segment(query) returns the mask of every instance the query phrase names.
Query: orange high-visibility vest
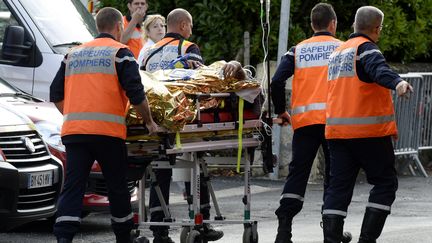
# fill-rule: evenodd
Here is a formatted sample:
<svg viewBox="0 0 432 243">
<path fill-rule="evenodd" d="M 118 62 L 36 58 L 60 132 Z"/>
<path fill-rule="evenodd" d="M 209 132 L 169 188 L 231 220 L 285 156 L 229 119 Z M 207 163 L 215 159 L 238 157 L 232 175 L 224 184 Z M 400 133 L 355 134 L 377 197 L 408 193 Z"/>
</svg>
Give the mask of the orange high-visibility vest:
<svg viewBox="0 0 432 243">
<path fill-rule="evenodd" d="M 166 69 L 170 65 L 172 61 L 176 59 L 180 56 L 185 56 L 187 49 L 195 43 L 185 40 L 176 39 L 172 37 L 165 37 L 149 48 L 144 55 L 143 62 L 140 66 L 145 66 L 145 70 L 150 72 L 154 72 L 161 69 Z M 195 55 L 198 56 L 198 55 L 191 53 L 191 56 Z M 180 47 L 180 41 L 182 42 Z"/>
<path fill-rule="evenodd" d="M 325 133 L 327 139 L 345 139 L 356 138 L 381 137 L 393 135 L 397 135 L 397 129 L 394 114 L 394 109 L 391 95 L 391 91 L 375 83 L 367 83 L 360 80 L 357 75 L 356 68 L 357 51 L 359 46 L 366 42 L 371 42 L 367 38 L 361 37 L 354 37 L 343 44 L 330 56 L 328 74 L 329 90 L 327 102 L 327 113 Z"/>
<path fill-rule="evenodd" d="M 120 48 L 126 48 L 128 47 L 110 38 L 98 38 L 90 42 L 84 44 L 75 48 L 69 53 L 65 62 L 66 67 L 65 72 L 64 119 L 61 135 L 86 134 L 103 135 L 126 139 L 126 134 L 125 117 L 128 101 L 127 97 L 119 82 L 115 66 L 116 58 L 116 54 Z"/>
<path fill-rule="evenodd" d="M 129 40 L 128 39 L 127 45 L 130 49 L 134 55 L 135 59 L 138 59 L 139 53 L 142 48 L 144 44 L 143 35 L 144 31 L 142 29 L 135 27 L 133 32 Z M 126 16 L 123 17 L 124 23 L 124 28 L 125 28 L 129 25 L 129 21 L 127 20 Z"/>
<path fill-rule="evenodd" d="M 342 42 L 334 37 L 326 35 L 315 36 L 303 41 L 296 46 L 295 51 L 295 70 L 292 85 L 292 89 L 291 108 L 292 106 L 291 116 L 293 129 L 316 124 L 325 124 L 325 114 L 327 95 L 327 76 L 328 60 L 331 54 Z"/>
</svg>

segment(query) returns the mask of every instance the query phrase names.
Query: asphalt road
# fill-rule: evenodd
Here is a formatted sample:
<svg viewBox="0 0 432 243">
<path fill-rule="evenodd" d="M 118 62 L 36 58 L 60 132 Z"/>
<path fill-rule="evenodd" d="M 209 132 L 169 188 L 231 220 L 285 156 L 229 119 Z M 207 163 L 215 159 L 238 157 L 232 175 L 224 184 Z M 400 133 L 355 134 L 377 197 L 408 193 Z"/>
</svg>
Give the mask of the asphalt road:
<svg viewBox="0 0 432 243">
<path fill-rule="evenodd" d="M 432 243 L 432 178 L 410 177 L 401 177 L 399 181 L 399 188 L 396 200 L 383 232 L 378 242 L 383 243 Z M 280 194 L 284 181 L 274 181 L 263 179 L 253 179 L 252 184 L 252 218 L 258 221 L 259 243 L 270 243 L 274 242 L 277 223 L 274 211 L 277 207 Z M 293 228 L 293 240 L 297 243 L 315 243 L 322 242 L 322 231 L 319 225 L 322 190 L 320 183 L 309 184 L 306 194 L 304 208 L 300 214 L 295 218 Z M 241 177 L 215 177 L 213 182 L 222 212 L 227 219 L 239 220 L 243 219 L 243 206 L 241 202 L 243 191 L 243 181 Z M 94 213 L 83 219 L 80 233 L 75 237 L 74 242 L 116 242 L 110 227 L 109 213 Z M 45 219 L 22 226 L 9 233 L 0 233 L 0 242 L 19 242 L 44 243 L 55 242 L 55 238 L 51 233 L 51 224 Z M 354 194 L 345 225 L 345 231 L 350 231 L 354 238 L 353 242 L 357 242 L 363 214 L 369 191 L 371 187 L 364 183 L 363 179 L 359 179 Z M 173 182 L 171 198 L 171 211 L 178 220 L 184 218 L 187 214 L 186 204 L 180 194 L 180 188 Z M 222 229 L 226 235 L 219 242 L 242 243 L 243 225 L 216 225 L 216 228 Z M 179 228 L 172 228 L 171 235 L 175 241 L 179 242 Z M 151 233 L 148 229 L 141 227 L 144 235 L 151 238 Z"/>
</svg>

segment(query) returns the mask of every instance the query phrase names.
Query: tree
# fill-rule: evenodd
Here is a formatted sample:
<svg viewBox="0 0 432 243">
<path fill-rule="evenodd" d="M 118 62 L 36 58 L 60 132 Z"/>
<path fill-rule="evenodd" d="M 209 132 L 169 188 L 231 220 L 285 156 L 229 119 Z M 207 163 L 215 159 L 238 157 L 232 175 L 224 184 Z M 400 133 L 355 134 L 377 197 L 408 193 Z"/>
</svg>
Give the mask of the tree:
<svg viewBox="0 0 432 243">
<path fill-rule="evenodd" d="M 243 46 L 243 31 L 249 31 L 251 36 L 251 64 L 256 64 L 262 61 L 263 57 L 262 38 L 262 31 L 260 17 L 261 11 L 260 2 L 256 0 L 220 0 L 216 1 L 206 0 L 161 0 L 157 1 L 149 1 L 149 13 L 159 13 L 165 16 L 173 9 L 179 7 L 187 9 L 194 18 L 194 26 L 192 40 L 199 45 L 206 63 L 210 63 L 216 60 L 229 60 L 237 57 Z M 334 0 L 332 1 L 323 1 L 333 5 L 338 16 L 338 37 L 343 40 L 347 39 L 352 30 L 351 26 L 354 20 L 355 10 L 359 7 L 367 5 L 377 6 L 384 12 L 385 18 L 381 37 L 378 44 L 389 61 L 399 62 L 426 61 L 430 56 L 432 48 L 432 22 L 429 17 L 432 10 L 432 0 L 357 0 L 353 1 Z M 294 45 L 312 34 L 309 17 L 310 11 L 315 4 L 322 1 L 312 0 L 291 0 L 291 6 L 289 38 L 289 46 Z M 279 27 L 280 1 L 271 1 L 270 28 L 270 58 L 275 60 L 277 56 L 277 42 Z M 127 13 L 127 0 L 102 0 L 100 5 L 116 7 L 124 13 Z"/>
<path fill-rule="evenodd" d="M 394 61 L 406 62 L 417 61 L 425 61 L 430 57 L 432 45 L 432 37 L 431 33 L 432 29 L 432 22 L 429 16 L 432 11 L 432 0 L 389 0 L 387 1 L 375 1 L 377 6 L 384 12 L 385 16 L 382 35 L 378 44 L 389 60 Z"/>
</svg>

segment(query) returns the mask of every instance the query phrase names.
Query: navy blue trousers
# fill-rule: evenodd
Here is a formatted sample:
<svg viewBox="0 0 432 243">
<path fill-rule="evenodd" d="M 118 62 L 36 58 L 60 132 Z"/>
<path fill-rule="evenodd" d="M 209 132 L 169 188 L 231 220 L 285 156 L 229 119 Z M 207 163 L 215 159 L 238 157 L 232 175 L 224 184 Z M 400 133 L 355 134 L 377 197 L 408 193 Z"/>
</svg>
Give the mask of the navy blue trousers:
<svg viewBox="0 0 432 243">
<path fill-rule="evenodd" d="M 110 209 L 112 217 L 111 221 L 113 230 L 116 236 L 128 236 L 134 225 L 131 208 L 130 199 L 130 195 L 128 190 L 126 177 L 127 169 L 127 155 L 125 141 L 118 138 L 103 136 L 97 136 L 87 142 L 65 143 L 67 160 L 65 181 L 64 186 L 58 202 L 57 218 L 54 227 L 54 233 L 57 238 L 63 238 L 72 239 L 79 229 L 81 218 L 82 202 L 84 194 L 86 190 L 87 181 L 92 165 L 96 159 L 100 165 L 108 188 L 108 196 L 110 203 Z"/>
<path fill-rule="evenodd" d="M 328 184 L 329 161 L 329 153 L 326 140 L 324 135 L 325 125 L 321 124 L 316 125 L 312 125 L 299 128 L 294 131 L 292 143 L 292 160 L 289 165 L 289 171 L 281 197 L 279 208 L 275 212 L 279 219 L 283 217 L 291 219 L 300 212 L 303 206 L 304 196 L 311 169 L 319 147 L 322 146 L 325 157 L 325 169 L 324 188 L 326 188 Z"/>
<path fill-rule="evenodd" d="M 395 199 L 398 183 L 396 171 L 394 166 L 395 158 L 391 137 L 387 137 L 368 138 L 356 139 L 334 139 L 328 140 L 329 145 L 331 162 L 330 175 L 330 183 L 326 192 L 323 210 L 323 214 L 333 214 L 346 216 L 348 207 L 351 201 L 357 176 L 361 167 L 365 172 L 368 183 L 374 185 L 370 192 L 367 207 L 371 207 L 383 210 L 390 213 L 390 208 Z"/>
</svg>

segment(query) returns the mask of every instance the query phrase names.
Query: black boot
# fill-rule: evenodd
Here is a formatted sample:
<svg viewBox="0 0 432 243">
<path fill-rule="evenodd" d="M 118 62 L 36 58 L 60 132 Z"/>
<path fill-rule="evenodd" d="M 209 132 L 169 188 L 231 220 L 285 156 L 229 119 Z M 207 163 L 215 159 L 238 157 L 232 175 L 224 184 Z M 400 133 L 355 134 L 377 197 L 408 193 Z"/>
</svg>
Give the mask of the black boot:
<svg viewBox="0 0 432 243">
<path fill-rule="evenodd" d="M 116 243 L 149 243 L 148 239 L 146 237 L 142 236 L 140 236 L 140 230 L 136 229 L 133 229 L 130 233 L 116 234 Z"/>
<path fill-rule="evenodd" d="M 347 243 L 351 242 L 352 238 L 352 234 L 349 232 L 343 232 L 342 241 L 342 243 Z"/>
<path fill-rule="evenodd" d="M 292 232 L 291 234 L 292 228 L 292 220 L 291 218 L 281 217 L 282 218 L 278 218 L 278 224 L 277 235 L 275 241 L 275 243 L 292 243 L 291 237 L 292 239 Z"/>
<path fill-rule="evenodd" d="M 352 234 L 349 232 L 343 232 L 342 238 L 341 242 L 344 243 L 348 243 L 352 241 Z M 322 225 L 322 221 L 321 224 L 321 228 L 323 227 Z"/>
<path fill-rule="evenodd" d="M 324 243 L 341 243 L 342 241 L 343 233 L 344 217 L 339 215 L 324 214 L 322 217 L 323 223 Z"/>
<path fill-rule="evenodd" d="M 72 243 L 72 240 L 65 238 L 57 238 L 57 243 Z"/>
<path fill-rule="evenodd" d="M 116 235 L 116 243 L 132 243 L 131 239 L 129 234 L 126 234 L 122 235 Z"/>
<path fill-rule="evenodd" d="M 203 228 L 203 239 L 209 241 L 216 241 L 222 238 L 224 235 L 223 231 L 215 230 L 210 224 L 206 223 L 204 223 Z"/>
<path fill-rule="evenodd" d="M 168 236 L 168 232 L 169 233 L 167 229 L 163 229 L 159 230 L 153 231 L 153 234 L 154 238 L 153 243 L 174 243 L 174 241 Z"/>
<path fill-rule="evenodd" d="M 389 213 L 388 211 L 381 210 L 375 208 L 367 207 L 365 213 L 361 229 L 361 235 L 360 233 L 359 243 L 376 243 L 376 240 L 380 235 L 382 231 L 387 217 Z"/>
<path fill-rule="evenodd" d="M 216 241 L 222 238 L 224 235 L 223 231 L 217 230 L 215 230 L 209 223 L 205 223 L 203 224 L 202 233 L 202 238 L 206 241 Z M 209 200 L 209 196 L 208 192 L 207 183 L 201 183 L 201 190 L 202 200 L 205 196 L 205 200 L 200 202 L 202 203 L 200 204 L 208 204 Z M 210 206 L 206 206 L 208 207 L 202 207 L 201 210 L 204 220 L 206 220 L 210 219 Z"/>
</svg>

